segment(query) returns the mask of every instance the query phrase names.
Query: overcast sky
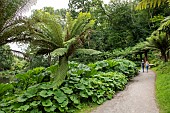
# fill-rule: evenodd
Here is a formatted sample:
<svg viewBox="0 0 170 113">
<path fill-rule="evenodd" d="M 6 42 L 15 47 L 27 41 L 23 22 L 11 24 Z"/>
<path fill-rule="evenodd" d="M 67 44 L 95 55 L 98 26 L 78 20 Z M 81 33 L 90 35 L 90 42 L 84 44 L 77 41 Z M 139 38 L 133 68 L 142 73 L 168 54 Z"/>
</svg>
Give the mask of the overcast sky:
<svg viewBox="0 0 170 113">
<path fill-rule="evenodd" d="M 47 0 L 49 1 L 45 0 L 37 0 L 37 1 L 36 5 L 32 6 L 30 12 L 29 10 L 26 14 L 27 16 L 31 15 L 31 10 L 36 9 L 42 9 L 43 7 L 50 6 L 56 8 L 54 9 L 68 8 L 68 4 L 69 0 Z M 105 3 L 109 3 L 110 0 L 103 0 L 104 2 Z"/>
<path fill-rule="evenodd" d="M 45 6 L 51 6 L 57 9 L 64 8 L 68 8 L 68 4 L 69 0 L 48 0 L 48 3 L 47 0 L 37 0 L 37 4 L 34 6 L 32 7 L 35 8 L 43 8 Z M 107 3 L 111 0 L 103 0 L 105 4 L 106 3 Z"/>
</svg>

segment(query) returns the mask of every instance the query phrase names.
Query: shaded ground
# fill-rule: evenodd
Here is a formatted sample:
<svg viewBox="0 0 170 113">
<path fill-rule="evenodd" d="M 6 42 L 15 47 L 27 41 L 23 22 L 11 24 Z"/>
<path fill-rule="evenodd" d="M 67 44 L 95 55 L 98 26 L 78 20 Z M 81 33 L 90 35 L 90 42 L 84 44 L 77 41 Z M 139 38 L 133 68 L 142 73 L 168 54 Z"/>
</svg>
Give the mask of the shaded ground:
<svg viewBox="0 0 170 113">
<path fill-rule="evenodd" d="M 159 113 L 159 111 L 156 105 L 155 98 L 155 75 L 153 71 L 149 70 L 149 72 L 148 73 L 144 72 L 145 73 L 141 72 L 140 71 L 139 76 L 135 77 L 132 81 L 127 87 L 124 91 L 119 92 L 112 100 L 107 101 L 96 109 L 97 110 L 94 110 L 90 113 Z"/>
</svg>

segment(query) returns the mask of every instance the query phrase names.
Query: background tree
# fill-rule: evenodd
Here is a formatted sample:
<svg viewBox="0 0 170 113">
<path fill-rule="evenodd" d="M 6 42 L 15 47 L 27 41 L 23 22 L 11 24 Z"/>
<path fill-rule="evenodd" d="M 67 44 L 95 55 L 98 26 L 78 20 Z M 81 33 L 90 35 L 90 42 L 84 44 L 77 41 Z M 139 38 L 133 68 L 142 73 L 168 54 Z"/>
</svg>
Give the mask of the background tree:
<svg viewBox="0 0 170 113">
<path fill-rule="evenodd" d="M 135 11 L 132 6 L 136 4 L 135 3 L 121 2 L 111 2 L 107 5 L 102 3 L 103 2 L 98 2 L 98 3 L 92 10 L 91 8 L 91 12 L 94 18 L 96 18 L 95 32 L 92 35 L 91 39 L 90 44 L 93 48 L 105 51 L 110 51 L 117 48 L 124 48 L 129 46 L 133 46 L 138 42 L 146 40 L 146 37 L 150 35 L 151 29 L 150 16 L 147 11 Z"/>
<path fill-rule="evenodd" d="M 4 45 L 6 46 L 1 46 L 0 49 L 0 70 L 2 71 L 3 70 L 7 70 L 11 69 L 12 64 L 14 59 L 12 58 L 14 57 L 11 51 L 10 52 L 10 48 L 9 45 Z"/>
<path fill-rule="evenodd" d="M 92 5 L 92 1 L 95 1 L 93 0 L 69 0 L 69 5 L 68 3 L 69 9 L 69 10 L 71 13 L 72 17 L 77 17 L 80 12 L 89 12 Z"/>
</svg>

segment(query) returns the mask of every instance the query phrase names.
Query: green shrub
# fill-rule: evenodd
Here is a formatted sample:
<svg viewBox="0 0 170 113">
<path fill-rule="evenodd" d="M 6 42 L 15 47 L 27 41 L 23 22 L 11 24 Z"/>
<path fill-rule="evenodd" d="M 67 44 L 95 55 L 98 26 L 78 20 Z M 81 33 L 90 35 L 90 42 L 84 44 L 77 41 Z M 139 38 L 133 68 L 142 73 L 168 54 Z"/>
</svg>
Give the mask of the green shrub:
<svg viewBox="0 0 170 113">
<path fill-rule="evenodd" d="M 16 82 L 12 83 L 15 89 L 14 94 L 9 92 L 4 95 L 2 100 L 0 104 L 0 112 L 21 113 L 42 113 L 47 112 L 51 113 L 58 112 L 74 112 L 75 109 L 81 109 L 82 103 L 89 102 L 98 103 L 96 104 L 101 104 L 105 101 L 112 98 L 116 91 L 124 90 L 126 83 L 127 85 L 128 78 L 134 76 L 136 69 L 135 64 L 127 60 L 105 60 L 103 61 L 99 61 L 95 63 L 87 65 L 82 64 L 73 62 L 69 62 L 69 69 L 67 78 L 58 89 L 53 90 L 53 82 L 51 78 L 51 74 L 56 68 L 56 66 L 52 66 L 46 69 L 42 67 L 33 69 L 25 73 L 16 75 Z"/>
</svg>

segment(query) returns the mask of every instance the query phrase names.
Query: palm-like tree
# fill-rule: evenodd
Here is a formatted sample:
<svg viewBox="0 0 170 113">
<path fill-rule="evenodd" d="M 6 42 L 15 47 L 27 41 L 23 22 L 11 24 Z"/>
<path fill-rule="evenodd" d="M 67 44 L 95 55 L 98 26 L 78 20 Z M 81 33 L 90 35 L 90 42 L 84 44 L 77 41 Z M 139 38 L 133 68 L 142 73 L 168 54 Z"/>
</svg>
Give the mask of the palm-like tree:
<svg viewBox="0 0 170 113">
<path fill-rule="evenodd" d="M 152 37 L 147 38 L 147 39 L 149 43 L 149 47 L 160 50 L 162 58 L 163 58 L 166 63 L 168 59 L 167 58 L 167 54 L 165 54 L 169 51 L 170 47 L 170 38 L 168 37 L 167 36 L 165 32 L 161 32 L 157 30 L 158 31 L 154 31 L 151 36 Z"/>
<path fill-rule="evenodd" d="M 22 22 L 18 20 L 18 18 L 19 14 L 26 10 L 27 9 L 28 9 L 35 3 L 36 3 L 37 0 L 7 0 L 3 1 L 5 0 L 0 0 L 0 46 L 10 42 L 13 42 L 17 40 L 16 36 L 17 36 L 28 27 L 23 28 L 25 27 L 21 26 L 22 24 Z"/>
<path fill-rule="evenodd" d="M 161 23 L 160 27 L 157 29 L 160 31 L 162 31 L 166 33 L 166 35 L 169 35 L 170 37 L 170 16 L 167 16 Z"/>
<path fill-rule="evenodd" d="M 55 73 L 54 74 L 54 79 L 56 86 L 60 85 L 62 83 L 66 76 L 68 68 L 68 59 L 75 51 L 79 51 L 81 50 L 77 48 L 83 44 L 86 38 L 90 34 L 92 30 L 92 26 L 94 25 L 95 21 L 91 19 L 91 17 L 90 13 L 80 13 L 77 18 L 78 19 L 73 19 L 68 12 L 66 15 L 66 20 L 63 26 L 63 22 L 59 22 L 61 21 L 57 15 L 53 15 L 47 12 L 45 12 L 41 10 L 37 10 L 33 15 L 31 18 L 30 23 L 32 23 L 32 27 L 34 30 L 32 35 L 33 39 L 31 43 L 32 44 L 36 46 L 35 50 L 37 51 L 37 54 L 42 54 L 51 53 L 59 56 L 59 66 Z M 83 51 L 88 52 L 90 51 L 91 53 L 97 52 L 93 50 L 87 50 L 83 49 Z"/>
</svg>

